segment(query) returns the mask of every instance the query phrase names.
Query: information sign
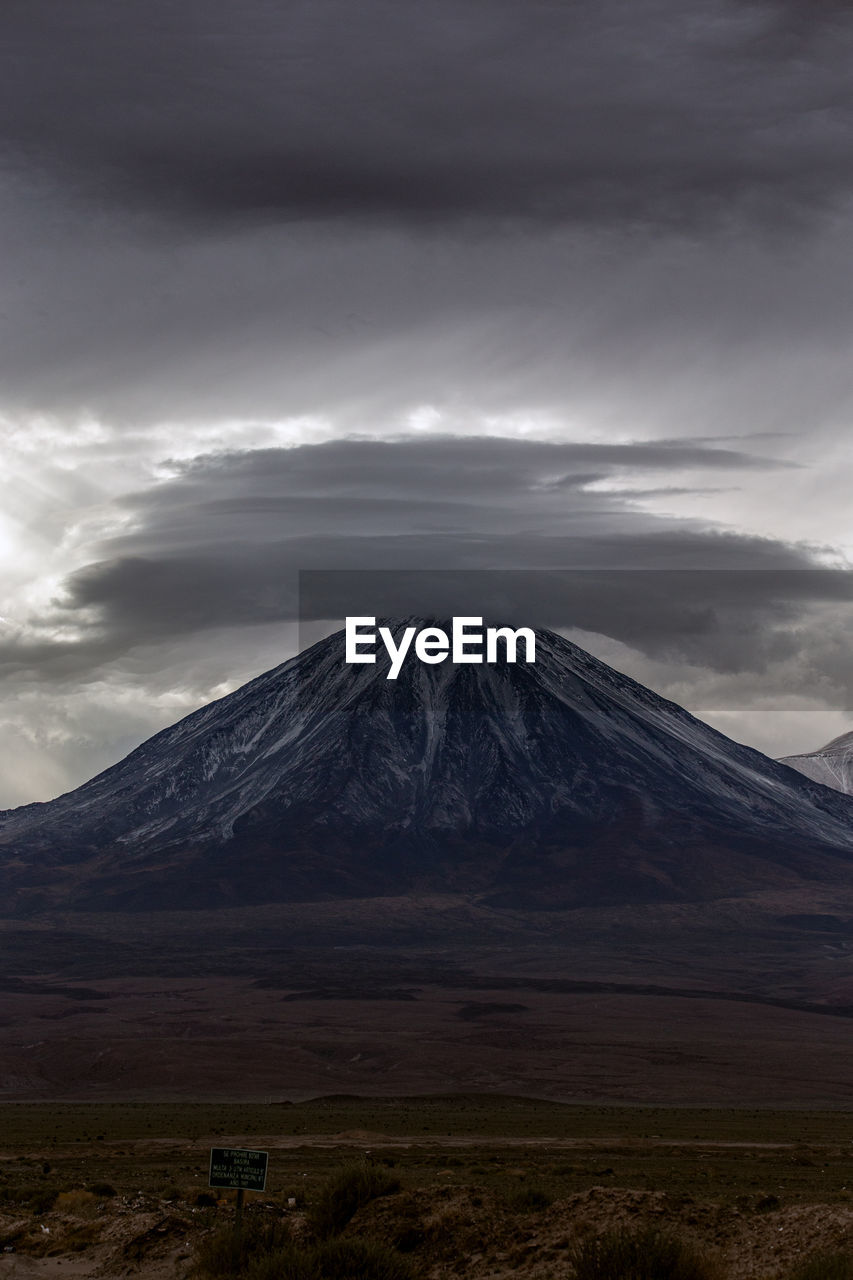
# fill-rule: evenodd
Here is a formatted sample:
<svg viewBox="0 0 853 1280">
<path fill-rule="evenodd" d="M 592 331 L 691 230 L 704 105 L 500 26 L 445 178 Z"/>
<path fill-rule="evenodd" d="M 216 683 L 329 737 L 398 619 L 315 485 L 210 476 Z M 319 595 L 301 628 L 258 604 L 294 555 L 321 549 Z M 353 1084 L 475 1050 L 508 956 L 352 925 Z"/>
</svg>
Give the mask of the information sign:
<svg viewBox="0 0 853 1280">
<path fill-rule="evenodd" d="M 264 1191 L 266 1184 L 268 1152 L 246 1149 L 213 1148 L 211 1151 L 209 1185 L 215 1188 L 229 1188 L 243 1190 Z"/>
</svg>

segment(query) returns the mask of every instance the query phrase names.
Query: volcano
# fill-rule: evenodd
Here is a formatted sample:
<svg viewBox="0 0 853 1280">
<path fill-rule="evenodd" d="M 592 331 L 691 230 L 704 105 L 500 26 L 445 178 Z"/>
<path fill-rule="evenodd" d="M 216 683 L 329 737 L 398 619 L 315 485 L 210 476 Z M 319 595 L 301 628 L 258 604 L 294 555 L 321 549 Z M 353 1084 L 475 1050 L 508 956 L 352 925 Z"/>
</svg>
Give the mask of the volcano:
<svg viewBox="0 0 853 1280">
<path fill-rule="evenodd" d="M 453 665 L 407 662 L 397 680 L 387 680 L 387 656 L 368 666 L 346 664 L 342 631 L 154 736 L 122 761 L 65 796 L 0 814 L 0 886 L 12 911 L 26 914 L 46 909 L 133 910 L 376 897 L 438 892 L 472 895 L 482 903 L 539 910 L 629 902 L 704 901 L 765 889 L 852 882 L 853 874 L 853 800 L 725 736 L 553 632 L 537 631 L 536 664 Z M 415 620 L 407 619 L 390 624 L 396 637 Z"/>
</svg>

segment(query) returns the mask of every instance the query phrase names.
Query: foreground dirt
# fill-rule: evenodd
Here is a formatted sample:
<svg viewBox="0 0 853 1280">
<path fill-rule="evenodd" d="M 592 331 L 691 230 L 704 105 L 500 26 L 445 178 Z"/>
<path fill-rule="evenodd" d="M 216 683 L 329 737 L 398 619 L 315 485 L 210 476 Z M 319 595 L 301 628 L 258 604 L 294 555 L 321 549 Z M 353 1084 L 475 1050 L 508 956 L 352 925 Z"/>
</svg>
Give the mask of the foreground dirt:
<svg viewBox="0 0 853 1280">
<path fill-rule="evenodd" d="M 114 1203 L 99 1205 L 93 1214 L 50 1212 L 22 1218 L 0 1215 L 0 1230 L 5 1240 L 13 1242 L 0 1257 L 0 1276 L 77 1277 L 114 1277 L 142 1274 L 154 1280 L 170 1280 L 186 1274 L 191 1265 L 193 1244 L 203 1229 L 193 1216 L 199 1212 L 184 1206 L 172 1206 L 140 1198 L 133 1200 L 124 1198 Z"/>
<path fill-rule="evenodd" d="M 395 1248 L 409 1259 L 417 1280 L 571 1279 L 571 1250 L 585 1237 L 618 1227 L 652 1226 L 676 1233 L 719 1264 L 720 1280 L 785 1280 L 799 1260 L 820 1250 L 853 1250 L 853 1115 L 843 1111 L 777 1111 L 739 1108 L 579 1107 L 520 1097 L 460 1095 L 405 1098 L 326 1097 L 298 1104 L 3 1104 L 0 1112 L 0 1277 L 149 1277 L 153 1280 L 190 1280 L 198 1247 L 208 1233 L 234 1222 L 234 1198 L 213 1199 L 208 1183 L 210 1146 L 261 1148 L 269 1153 L 267 1191 L 246 1199 L 247 1225 L 283 1223 L 296 1241 L 308 1238 L 307 1217 L 331 1179 L 353 1160 L 372 1167 L 398 1188 L 359 1209 L 343 1234 Z"/>
<path fill-rule="evenodd" d="M 819 1250 L 853 1249 L 853 1208 L 815 1204 L 784 1208 L 767 1205 L 767 1197 L 757 1196 L 738 1207 L 666 1194 L 625 1191 L 598 1187 L 556 1203 L 538 1214 L 511 1214 L 489 1197 L 475 1190 L 438 1196 L 420 1193 L 376 1202 L 361 1212 L 357 1227 L 392 1243 L 397 1222 L 407 1219 L 423 1232 L 428 1277 L 437 1280 L 456 1275 L 498 1278 L 521 1275 L 536 1280 L 573 1275 L 568 1255 L 573 1245 L 586 1236 L 618 1227 L 633 1229 L 648 1225 L 674 1232 L 719 1262 L 721 1275 L 736 1280 L 782 1276 L 801 1258 Z"/>
<path fill-rule="evenodd" d="M 769 1280 L 784 1276 L 798 1260 L 818 1250 L 853 1249 L 853 1207 L 815 1203 L 783 1207 L 765 1195 L 733 1206 L 686 1196 L 595 1187 L 537 1211 L 515 1212 L 485 1188 L 412 1188 L 374 1202 L 357 1213 L 345 1234 L 379 1240 L 405 1250 L 425 1280 L 447 1280 L 456 1276 L 500 1280 L 514 1275 L 539 1280 L 571 1277 L 570 1250 L 581 1238 L 612 1228 L 652 1225 L 677 1233 L 719 1263 L 721 1276 L 736 1280 Z M 193 1248 L 204 1233 L 232 1216 L 229 1207 L 211 1212 L 142 1198 L 123 1198 L 89 1216 L 51 1212 L 33 1217 L 0 1214 L 0 1231 L 5 1240 L 14 1239 L 14 1252 L 0 1253 L 0 1276 L 105 1280 L 137 1275 L 163 1280 L 187 1277 L 193 1269 Z M 299 1210 L 255 1203 L 252 1214 L 289 1219 L 297 1238 L 304 1227 L 304 1216 Z"/>
</svg>

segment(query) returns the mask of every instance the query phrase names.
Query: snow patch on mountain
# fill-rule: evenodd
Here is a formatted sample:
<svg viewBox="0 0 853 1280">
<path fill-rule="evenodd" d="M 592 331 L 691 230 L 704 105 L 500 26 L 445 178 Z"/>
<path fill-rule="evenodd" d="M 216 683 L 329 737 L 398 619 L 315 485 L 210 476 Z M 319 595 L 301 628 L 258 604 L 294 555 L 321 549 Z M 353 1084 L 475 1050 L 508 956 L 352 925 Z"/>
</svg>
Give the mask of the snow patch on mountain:
<svg viewBox="0 0 853 1280">
<path fill-rule="evenodd" d="M 802 774 L 814 781 L 846 794 L 853 795 L 853 732 L 848 732 L 834 739 L 823 747 L 816 751 L 782 758 L 781 762 L 795 769 Z"/>
</svg>

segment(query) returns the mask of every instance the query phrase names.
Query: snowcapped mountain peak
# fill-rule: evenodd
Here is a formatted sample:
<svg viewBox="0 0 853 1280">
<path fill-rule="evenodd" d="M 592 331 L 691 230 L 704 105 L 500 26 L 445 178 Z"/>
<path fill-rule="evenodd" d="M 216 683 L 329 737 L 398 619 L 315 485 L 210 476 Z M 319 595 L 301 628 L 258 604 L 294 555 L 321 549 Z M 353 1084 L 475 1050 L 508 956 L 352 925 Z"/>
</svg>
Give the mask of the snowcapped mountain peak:
<svg viewBox="0 0 853 1280">
<path fill-rule="evenodd" d="M 492 901 L 575 901 L 716 895 L 815 877 L 847 876 L 853 863 L 853 804 L 723 735 L 553 632 L 536 630 L 536 663 L 455 664 L 405 661 L 396 680 L 387 680 L 389 655 L 378 645 L 375 664 L 347 664 L 341 631 L 160 733 L 89 783 L 49 803 L 9 812 L 0 825 L 0 887 L 32 897 L 32 865 L 61 869 L 43 892 L 64 894 L 72 903 L 105 906 L 380 894 L 418 889 L 483 893 Z M 449 619 L 376 619 L 399 638 L 407 627 L 448 626 Z"/>
<path fill-rule="evenodd" d="M 805 776 L 828 787 L 846 794 L 853 794 L 853 731 L 838 736 L 818 750 L 782 758 L 781 762 L 795 769 Z"/>
</svg>

